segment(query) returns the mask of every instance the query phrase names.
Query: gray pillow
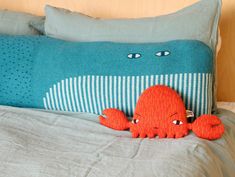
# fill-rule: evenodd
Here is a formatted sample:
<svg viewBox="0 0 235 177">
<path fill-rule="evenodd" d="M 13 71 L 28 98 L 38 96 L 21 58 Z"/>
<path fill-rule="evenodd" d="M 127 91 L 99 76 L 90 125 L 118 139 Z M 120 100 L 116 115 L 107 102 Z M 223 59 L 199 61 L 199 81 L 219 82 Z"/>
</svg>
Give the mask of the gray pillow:
<svg viewBox="0 0 235 177">
<path fill-rule="evenodd" d="M 217 42 L 217 30 L 220 14 L 221 4 L 221 0 L 203 0 L 193 5 L 185 8 L 175 13 L 167 15 L 149 18 L 133 19 L 100 19 L 94 18 L 75 12 L 71 12 L 67 10 L 53 7 L 47 5 L 45 8 L 46 18 L 45 27 L 45 31 L 48 36 L 66 40 L 77 41 L 109 41 L 135 43 L 156 42 L 160 42 L 177 39 L 196 39 L 202 41 L 210 46 L 214 49 Z"/>
<path fill-rule="evenodd" d="M 5 10 L 0 10 L 0 34 L 15 35 L 31 35 L 38 34 L 38 31 L 31 27 L 29 25 L 30 22 L 34 22 L 42 20 L 43 17 L 31 15 L 31 14 L 24 13 L 20 12 L 16 12 Z"/>
<path fill-rule="evenodd" d="M 45 22 L 45 17 L 41 18 L 40 20 L 36 20 L 30 21 L 29 25 L 41 34 L 45 34 L 45 30 L 44 26 Z"/>
</svg>

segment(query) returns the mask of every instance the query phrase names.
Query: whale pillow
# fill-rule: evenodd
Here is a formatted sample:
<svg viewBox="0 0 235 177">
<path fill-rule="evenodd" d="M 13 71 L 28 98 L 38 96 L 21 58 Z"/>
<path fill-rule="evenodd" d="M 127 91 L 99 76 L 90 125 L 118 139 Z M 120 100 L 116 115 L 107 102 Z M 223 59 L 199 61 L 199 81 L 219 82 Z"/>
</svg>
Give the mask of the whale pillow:
<svg viewBox="0 0 235 177">
<path fill-rule="evenodd" d="M 45 24 L 45 32 L 48 36 L 65 40 L 74 41 L 110 41 L 114 42 L 137 43 L 162 42 L 173 40 L 180 40 L 184 39 L 197 40 L 201 41 L 208 45 L 215 53 L 218 40 L 218 26 L 221 10 L 221 0 L 200 0 L 200 1 L 190 6 L 171 14 L 154 17 L 131 19 L 105 19 L 93 18 L 77 12 L 72 12 L 68 10 L 47 6 L 45 8 L 46 19 Z M 216 62 L 214 62 L 213 87 L 213 108 L 216 109 L 216 73 L 215 67 Z"/>
<path fill-rule="evenodd" d="M 97 114 L 101 114 L 103 109 L 110 108 L 116 108 L 124 111 L 127 115 L 132 116 L 135 105 L 140 94 L 147 88 L 153 85 L 166 85 L 176 90 L 181 96 L 184 101 L 186 108 L 193 111 L 197 117 L 203 114 L 210 114 L 212 109 L 213 53 L 211 48 L 201 41 L 193 40 L 177 40 L 159 43 L 132 44 L 124 43 L 100 42 L 69 42 L 51 38 L 44 36 L 20 36 L 16 37 L 8 36 L 0 36 L 0 100 L 0 104 L 14 106 L 36 108 L 60 111 L 83 112 L 88 112 Z"/>
</svg>

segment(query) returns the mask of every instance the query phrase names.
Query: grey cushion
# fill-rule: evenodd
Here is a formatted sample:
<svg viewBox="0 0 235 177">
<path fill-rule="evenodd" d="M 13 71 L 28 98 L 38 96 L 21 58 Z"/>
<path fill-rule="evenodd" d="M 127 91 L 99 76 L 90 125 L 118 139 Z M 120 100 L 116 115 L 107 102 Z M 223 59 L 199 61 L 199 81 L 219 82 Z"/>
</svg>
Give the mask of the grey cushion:
<svg viewBox="0 0 235 177">
<path fill-rule="evenodd" d="M 39 20 L 34 20 L 30 21 L 29 25 L 41 34 L 45 34 L 45 30 L 44 26 L 45 22 L 45 17 L 44 17 Z"/>
<path fill-rule="evenodd" d="M 149 18 L 133 19 L 100 19 L 94 18 L 75 12 L 71 12 L 67 10 L 53 7 L 46 5 L 45 10 L 46 15 L 45 30 L 46 34 L 49 36 L 66 40 L 77 41 L 108 41 L 141 43 L 150 42 L 160 42 L 177 39 L 196 39 L 202 41 L 210 46 L 214 49 L 217 42 L 217 29 L 221 6 L 221 0 L 203 0 L 193 5 L 185 8 L 175 13 L 167 15 Z"/>
<path fill-rule="evenodd" d="M 38 31 L 29 26 L 30 21 L 31 22 L 34 22 L 42 20 L 43 17 L 31 15 L 31 14 L 19 12 L 15 12 L 6 10 L 0 10 L 0 34 L 15 35 L 29 35 L 38 34 Z"/>
</svg>

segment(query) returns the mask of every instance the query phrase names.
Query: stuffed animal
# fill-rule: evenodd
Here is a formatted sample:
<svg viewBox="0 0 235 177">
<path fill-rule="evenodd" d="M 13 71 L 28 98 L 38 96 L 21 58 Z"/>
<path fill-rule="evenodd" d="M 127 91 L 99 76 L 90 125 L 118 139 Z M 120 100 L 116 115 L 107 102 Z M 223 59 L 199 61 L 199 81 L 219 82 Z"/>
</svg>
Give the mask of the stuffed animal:
<svg viewBox="0 0 235 177">
<path fill-rule="evenodd" d="M 160 85 L 156 85 L 149 88 L 144 91 L 140 97 L 137 103 L 133 118 L 131 122 L 129 122 L 125 114 L 121 111 L 117 109 L 110 108 L 103 111 L 104 115 L 99 117 L 101 124 L 107 127 L 117 130 L 124 130 L 129 129 L 132 134 L 133 139 L 138 137 L 143 138 L 147 137 L 152 138 L 158 135 L 159 138 L 180 138 L 186 136 L 191 129 L 198 137 L 210 140 L 218 139 L 223 135 L 224 131 L 224 126 L 221 121 L 217 116 L 211 115 L 203 115 L 199 117 L 192 123 L 188 123 L 187 120 L 186 109 L 182 100 L 178 93 L 169 87 Z"/>
</svg>

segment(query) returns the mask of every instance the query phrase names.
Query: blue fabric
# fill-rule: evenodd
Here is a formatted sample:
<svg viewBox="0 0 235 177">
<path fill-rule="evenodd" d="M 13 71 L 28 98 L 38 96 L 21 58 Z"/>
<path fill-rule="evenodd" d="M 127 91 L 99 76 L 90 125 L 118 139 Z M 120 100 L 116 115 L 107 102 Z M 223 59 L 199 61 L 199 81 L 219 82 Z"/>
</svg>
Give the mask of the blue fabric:
<svg viewBox="0 0 235 177">
<path fill-rule="evenodd" d="M 70 42 L 54 39 L 43 36 L 21 36 L 17 37 L 1 36 L 0 39 L 0 91 L 0 104 L 24 107 L 45 108 L 45 109 L 80 112 L 90 112 L 100 114 L 103 109 L 113 107 L 121 109 L 129 115 L 132 115 L 137 100 L 142 91 L 151 85 L 162 84 L 170 86 L 178 91 L 181 95 L 187 108 L 194 111 L 197 115 L 210 112 L 212 104 L 212 86 L 213 52 L 209 47 L 200 41 L 186 40 L 171 41 L 162 43 L 134 44 L 121 43 L 101 42 L 82 43 Z"/>
</svg>

